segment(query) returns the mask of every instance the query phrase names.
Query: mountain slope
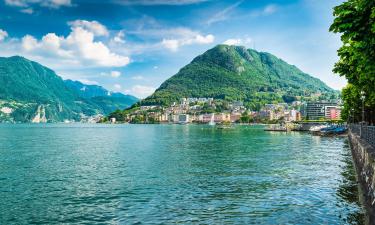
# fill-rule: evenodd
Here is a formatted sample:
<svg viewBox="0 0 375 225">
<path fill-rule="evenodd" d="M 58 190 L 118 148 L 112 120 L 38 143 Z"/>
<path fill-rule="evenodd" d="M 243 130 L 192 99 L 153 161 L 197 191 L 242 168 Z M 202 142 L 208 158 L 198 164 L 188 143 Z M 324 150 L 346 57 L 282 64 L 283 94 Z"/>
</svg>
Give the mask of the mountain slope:
<svg viewBox="0 0 375 225">
<path fill-rule="evenodd" d="M 181 97 L 209 97 L 232 100 L 241 100 L 251 105 L 262 103 L 269 103 L 273 101 L 283 101 L 289 96 L 303 96 L 318 92 L 327 93 L 332 93 L 336 92 L 318 79 L 311 76 L 303 72 L 296 67 L 288 64 L 282 60 L 268 53 L 260 52 L 243 47 L 237 46 L 219 45 L 197 57 L 189 64 L 184 67 L 176 74 L 163 83 L 155 92 L 155 93 L 143 101 L 142 104 L 169 104 L 174 101 L 178 101 Z"/>
<path fill-rule="evenodd" d="M 102 87 L 97 85 L 91 85 L 83 84 L 83 83 L 79 81 L 75 81 L 68 79 L 69 80 L 64 80 L 66 86 L 71 89 L 75 91 L 80 97 L 86 98 L 90 98 L 100 96 L 106 96 L 110 94 L 110 92 Z"/>
<path fill-rule="evenodd" d="M 125 95 L 121 93 L 109 91 L 100 86 L 96 85 L 90 85 L 84 84 L 78 81 L 66 80 L 65 81 L 66 86 L 71 89 L 78 95 L 82 98 L 89 100 L 103 110 L 104 114 L 107 114 L 117 109 L 123 109 L 127 108 L 138 101 L 138 98 L 130 95 Z"/>
<path fill-rule="evenodd" d="M 81 97 L 76 91 L 67 85 L 62 78 L 57 75 L 52 70 L 37 63 L 18 56 L 6 58 L 0 57 L 0 121 L 21 122 L 54 122 L 66 120 L 73 120 L 78 121 L 84 116 L 88 116 L 107 113 L 111 111 L 101 105 L 102 101 L 97 102 L 95 99 L 85 98 Z"/>
</svg>

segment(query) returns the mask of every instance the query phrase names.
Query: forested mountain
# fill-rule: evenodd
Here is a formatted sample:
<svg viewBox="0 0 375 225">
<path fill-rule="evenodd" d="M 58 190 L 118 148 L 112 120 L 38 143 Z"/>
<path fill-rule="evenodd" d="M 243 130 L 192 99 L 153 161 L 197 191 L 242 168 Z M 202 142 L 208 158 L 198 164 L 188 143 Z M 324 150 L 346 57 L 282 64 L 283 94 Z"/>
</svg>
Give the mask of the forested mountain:
<svg viewBox="0 0 375 225">
<path fill-rule="evenodd" d="M 296 96 L 308 96 L 314 93 L 332 94 L 334 95 L 338 93 L 318 79 L 311 76 L 271 54 L 257 51 L 240 46 L 219 45 L 192 60 L 192 62 L 181 69 L 178 73 L 167 80 L 156 90 L 154 94 L 142 101 L 142 105 L 147 105 L 160 104 L 165 105 L 170 103 L 176 101 L 183 97 L 210 97 L 229 100 L 243 100 L 249 107 L 254 108 L 265 103 L 270 103 L 275 101 L 282 102 L 292 101 Z"/>
<path fill-rule="evenodd" d="M 117 92 L 112 92 L 107 90 L 100 86 L 96 85 L 89 85 L 79 82 L 80 81 L 65 80 L 65 84 L 71 89 L 75 91 L 80 97 L 89 100 L 103 110 L 104 113 L 107 114 L 117 109 L 125 109 L 133 104 L 138 101 L 138 98 L 130 95 L 125 95 L 121 93 Z"/>
<path fill-rule="evenodd" d="M 100 114 L 105 114 L 116 109 L 131 105 L 138 100 L 131 96 L 122 96 L 119 98 L 106 95 L 102 95 L 98 92 L 95 96 L 84 96 L 78 91 L 67 83 L 52 70 L 37 63 L 18 56 L 8 58 L 0 57 L 0 122 L 8 121 L 11 122 L 55 122 L 67 120 L 72 120 L 79 121 L 82 117 Z M 104 94 L 109 92 L 97 85 L 98 89 L 102 89 Z"/>
</svg>

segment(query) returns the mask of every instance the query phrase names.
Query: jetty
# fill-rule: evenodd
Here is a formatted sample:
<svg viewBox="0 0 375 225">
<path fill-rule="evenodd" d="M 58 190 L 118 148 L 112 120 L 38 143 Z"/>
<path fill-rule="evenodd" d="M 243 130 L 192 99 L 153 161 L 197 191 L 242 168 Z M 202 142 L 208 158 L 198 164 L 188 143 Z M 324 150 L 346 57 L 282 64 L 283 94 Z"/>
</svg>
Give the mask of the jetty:
<svg viewBox="0 0 375 225">
<path fill-rule="evenodd" d="M 280 125 L 272 125 L 270 126 L 265 128 L 264 131 L 273 131 L 282 132 L 286 132 L 288 131 L 287 127 Z"/>
</svg>

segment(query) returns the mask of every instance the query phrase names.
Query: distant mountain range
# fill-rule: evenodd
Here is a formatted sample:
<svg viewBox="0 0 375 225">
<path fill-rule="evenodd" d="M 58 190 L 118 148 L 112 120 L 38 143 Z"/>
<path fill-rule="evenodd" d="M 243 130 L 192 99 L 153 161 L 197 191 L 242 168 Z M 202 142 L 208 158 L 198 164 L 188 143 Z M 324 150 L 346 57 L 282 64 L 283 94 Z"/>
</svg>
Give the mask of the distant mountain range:
<svg viewBox="0 0 375 225">
<path fill-rule="evenodd" d="M 258 109 L 266 103 L 281 102 L 290 102 L 297 99 L 305 99 L 317 94 L 327 98 L 337 98 L 338 92 L 332 89 L 318 79 L 311 76 L 271 54 L 257 51 L 240 46 L 219 45 L 194 58 L 193 61 L 181 69 L 178 73 L 167 80 L 150 96 L 138 103 L 138 99 L 133 96 L 110 92 L 99 85 L 87 85 L 78 81 L 64 80 L 50 69 L 37 63 L 18 56 L 6 58 L 0 56 L 0 122 L 57 122 L 67 120 L 79 121 L 83 118 L 100 114 L 107 114 L 117 109 L 124 109 L 132 105 L 168 105 L 179 100 L 184 97 L 209 97 L 231 101 L 240 100 L 244 102 L 246 106 L 254 110 Z"/>
<path fill-rule="evenodd" d="M 87 85 L 78 81 L 66 80 L 65 81 L 50 69 L 37 63 L 18 56 L 14 56 L 8 58 L 0 57 L 0 122 L 56 122 L 68 120 L 80 121 L 82 118 L 99 114 L 106 114 L 117 109 L 123 109 L 133 104 L 139 100 L 136 97 L 119 93 L 113 93 L 100 86 L 94 85 Z"/>
<path fill-rule="evenodd" d="M 253 109 L 258 108 L 266 103 L 279 102 L 289 102 L 295 100 L 297 96 L 309 96 L 315 93 L 320 93 L 329 98 L 338 94 L 338 92 L 333 90 L 320 80 L 309 75 L 301 71 L 295 66 L 291 65 L 271 54 L 257 51 L 240 46 L 219 45 L 194 58 L 192 62 L 182 68 L 178 73 L 167 80 L 155 91 L 155 93 L 141 102 L 142 105 L 168 105 L 173 102 L 177 102 L 184 97 L 210 97 L 219 99 L 234 100 L 240 100 L 246 103 L 247 106 Z"/>
</svg>

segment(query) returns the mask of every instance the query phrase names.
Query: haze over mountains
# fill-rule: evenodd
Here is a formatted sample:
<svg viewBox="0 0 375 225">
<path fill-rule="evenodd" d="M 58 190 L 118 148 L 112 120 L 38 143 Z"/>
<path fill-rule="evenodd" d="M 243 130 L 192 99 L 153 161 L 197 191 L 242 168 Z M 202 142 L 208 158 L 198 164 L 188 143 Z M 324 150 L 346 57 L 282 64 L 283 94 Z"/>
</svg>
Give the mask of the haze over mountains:
<svg viewBox="0 0 375 225">
<path fill-rule="evenodd" d="M 156 90 L 154 94 L 142 101 L 142 105 L 167 105 L 177 101 L 181 98 L 186 97 L 208 97 L 231 100 L 240 100 L 245 102 L 251 109 L 257 109 L 264 104 L 274 102 L 289 102 L 295 100 L 298 96 L 302 98 L 317 93 L 326 94 L 329 99 L 330 95 L 337 95 L 337 91 L 335 91 L 320 80 L 309 75 L 271 54 L 257 51 L 240 46 L 219 45 L 194 58 L 192 62 L 182 68 L 178 73 L 167 80 Z"/>
<path fill-rule="evenodd" d="M 66 120 L 70 120 L 79 121 L 83 118 L 100 114 L 106 114 L 117 109 L 122 109 L 128 107 L 139 100 L 135 97 L 118 93 L 112 93 L 97 85 L 86 85 L 80 82 L 69 80 L 65 81 L 52 70 L 37 63 L 18 56 L 6 58 L 0 57 L 0 121 L 17 122 L 58 122 Z"/>
</svg>

